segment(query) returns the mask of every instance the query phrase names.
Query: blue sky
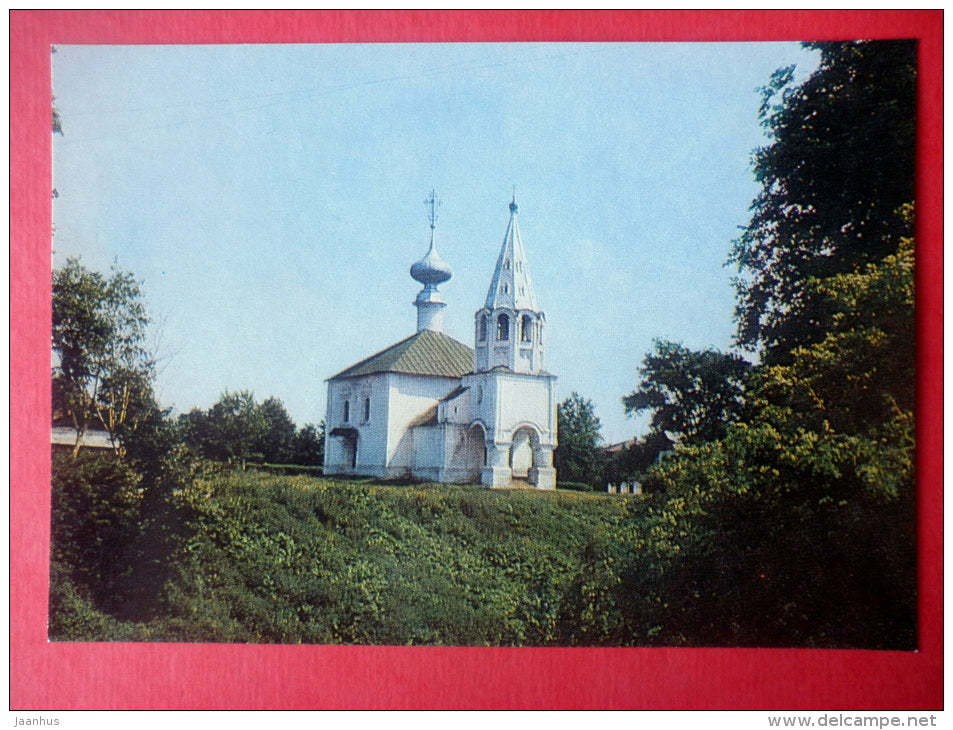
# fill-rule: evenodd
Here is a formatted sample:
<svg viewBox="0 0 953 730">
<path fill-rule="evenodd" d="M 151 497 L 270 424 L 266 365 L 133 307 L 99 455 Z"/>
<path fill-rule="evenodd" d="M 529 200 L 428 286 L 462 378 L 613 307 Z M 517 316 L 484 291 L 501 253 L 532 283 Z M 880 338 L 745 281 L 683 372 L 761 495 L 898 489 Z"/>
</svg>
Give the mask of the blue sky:
<svg viewBox="0 0 953 730">
<path fill-rule="evenodd" d="M 440 200 L 437 247 L 455 274 L 441 289 L 446 299 L 445 332 L 472 346 L 472 314 L 482 305 L 505 230 L 515 185 L 523 240 L 548 331 L 546 368 L 558 376 L 560 399 L 575 391 L 594 402 L 607 442 L 621 441 L 644 431 L 644 421 L 625 417 L 620 399 L 638 384 L 638 366 L 658 336 L 695 348 L 731 346 L 734 272 L 723 264 L 758 188 L 750 168 L 750 152 L 765 141 L 757 121 L 758 89 L 776 68 L 796 62 L 800 75 L 813 69 L 814 56 L 792 43 L 684 44 L 513 44 L 142 46 L 60 46 L 52 56 L 54 91 L 65 134 L 54 136 L 54 266 L 76 255 L 90 268 L 106 271 L 112 262 L 142 279 L 161 359 L 158 397 L 178 412 L 209 407 L 227 388 L 280 398 L 298 425 L 323 419 L 326 377 L 415 332 L 414 298 L 420 287 L 407 273 L 430 243 L 425 199 L 433 188 Z"/>
</svg>

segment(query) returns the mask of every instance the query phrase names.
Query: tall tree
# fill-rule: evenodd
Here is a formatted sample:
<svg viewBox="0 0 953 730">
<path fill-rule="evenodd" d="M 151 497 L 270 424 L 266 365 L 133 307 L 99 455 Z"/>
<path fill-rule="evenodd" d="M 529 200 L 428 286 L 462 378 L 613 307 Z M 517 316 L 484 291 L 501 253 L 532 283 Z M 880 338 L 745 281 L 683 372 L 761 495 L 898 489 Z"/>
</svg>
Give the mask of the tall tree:
<svg viewBox="0 0 953 730">
<path fill-rule="evenodd" d="M 737 343 L 751 350 L 760 349 L 765 362 L 783 361 L 796 346 L 822 340 L 831 310 L 825 293 L 807 286 L 810 280 L 848 273 L 857 265 L 876 261 L 895 250 L 901 237 L 912 235 L 912 222 L 894 214 L 904 205 L 914 201 L 916 41 L 887 41 L 806 43 L 820 52 L 820 67 L 801 84 L 794 83 L 793 67 L 778 70 L 763 91 L 761 122 L 772 142 L 754 153 L 754 171 L 762 190 L 753 203 L 751 221 L 734 244 L 729 261 L 738 266 Z"/>
<path fill-rule="evenodd" d="M 622 401 L 627 415 L 650 410 L 652 430 L 658 434 L 665 434 L 670 440 L 697 443 L 720 438 L 728 424 L 738 419 L 744 405 L 744 382 L 751 365 L 740 356 L 711 349 L 693 352 L 681 344 L 660 339 L 655 341 L 655 350 L 645 356 L 640 372 L 642 378 L 637 390 L 623 397 Z"/>
<path fill-rule="evenodd" d="M 598 486 L 602 476 L 601 423 L 595 412 L 594 403 L 575 392 L 557 406 L 558 444 L 554 452 L 554 462 L 561 480 L 585 483 L 591 486 Z"/>
<path fill-rule="evenodd" d="M 755 154 L 756 167 L 763 189 L 753 208 L 753 219 L 731 254 L 744 276 L 738 283 L 738 342 L 761 353 L 761 363 L 746 379 L 742 415 L 715 440 L 691 444 L 651 470 L 667 497 L 655 511 L 656 563 L 664 579 L 643 620 L 667 642 L 910 649 L 916 646 L 916 514 L 914 497 L 913 138 L 914 46 L 913 42 L 820 43 L 822 65 L 805 83 L 794 87 L 790 68 L 777 72 L 766 92 L 762 118 L 775 141 Z M 627 599 L 652 594 L 654 587 L 634 571 L 620 582 Z"/>
<path fill-rule="evenodd" d="M 155 360 L 145 341 L 149 321 L 140 285 L 131 274 L 114 268 L 108 276 L 88 270 L 77 259 L 71 259 L 53 274 L 52 294 L 53 396 L 54 422 L 73 424 L 78 435 L 72 455 L 55 454 L 52 463 L 51 580 L 51 627 L 64 615 L 64 600 L 69 603 L 73 583 L 100 608 L 142 616 L 158 607 L 164 587 L 173 569 L 179 537 L 187 531 L 186 512 L 174 498 L 187 476 L 175 430 L 154 397 L 153 384 Z M 118 457 L 81 450 L 84 432 L 93 428 L 106 429 L 116 445 Z"/>
<path fill-rule="evenodd" d="M 271 396 L 259 404 L 251 391 L 244 390 L 235 392 L 226 391 L 212 407 L 205 411 L 196 408 L 178 417 L 178 429 L 182 439 L 196 454 L 211 460 L 235 462 L 243 465 L 248 461 L 262 461 L 275 464 L 319 465 L 323 460 L 324 432 L 323 421 L 318 429 L 310 423 L 298 430 L 281 400 Z"/>
<path fill-rule="evenodd" d="M 757 381 L 757 401 L 763 422 L 794 425 L 801 430 L 836 436 L 850 446 L 858 481 L 870 492 L 891 497 L 908 492 L 912 494 L 913 478 L 914 413 L 916 389 L 914 347 L 914 239 L 904 237 L 896 253 L 851 273 L 817 282 L 833 303 L 832 325 L 821 342 L 793 350 L 790 363 L 763 368 Z"/>
<path fill-rule="evenodd" d="M 291 462 L 296 432 L 296 427 L 281 400 L 274 397 L 269 397 L 263 401 L 259 407 L 260 415 L 264 419 L 265 425 L 260 451 L 265 462 L 282 464 Z"/>
<path fill-rule="evenodd" d="M 205 414 L 204 423 L 203 445 L 207 457 L 220 460 L 239 463 L 243 469 L 247 461 L 257 461 L 263 458 L 262 447 L 264 443 L 268 427 L 268 422 L 251 392 L 246 390 L 231 392 L 226 390 L 219 399 Z"/>
<path fill-rule="evenodd" d="M 323 464 L 325 441 L 325 422 L 322 420 L 317 427 L 310 423 L 303 426 L 296 432 L 293 444 L 291 463 L 306 466 L 319 466 Z"/>
<path fill-rule="evenodd" d="M 731 426 L 720 440 L 687 447 L 655 467 L 650 477 L 668 497 L 650 517 L 657 525 L 652 534 L 662 537 L 656 563 L 666 578 L 656 587 L 634 575 L 625 590 L 630 601 L 660 589 L 659 600 L 649 603 L 646 626 L 662 626 L 662 640 L 700 645 L 803 646 L 910 649 L 916 647 L 916 521 L 914 467 L 913 291 L 913 241 L 905 238 L 897 253 L 852 273 L 820 282 L 834 301 L 833 325 L 821 342 L 793 349 L 790 363 L 763 367 L 751 378 L 745 420 Z"/>
<path fill-rule="evenodd" d="M 54 272 L 52 288 L 52 344 L 54 352 L 53 384 L 54 414 L 72 424 L 77 434 L 75 453 L 80 449 L 83 435 L 91 428 L 105 429 L 121 445 L 120 433 L 133 432 L 137 424 L 151 417 L 155 406 L 152 394 L 155 359 L 145 343 L 149 321 L 140 286 L 132 274 L 113 268 L 109 277 L 86 269 L 78 259 L 69 259 L 64 267 Z"/>
</svg>

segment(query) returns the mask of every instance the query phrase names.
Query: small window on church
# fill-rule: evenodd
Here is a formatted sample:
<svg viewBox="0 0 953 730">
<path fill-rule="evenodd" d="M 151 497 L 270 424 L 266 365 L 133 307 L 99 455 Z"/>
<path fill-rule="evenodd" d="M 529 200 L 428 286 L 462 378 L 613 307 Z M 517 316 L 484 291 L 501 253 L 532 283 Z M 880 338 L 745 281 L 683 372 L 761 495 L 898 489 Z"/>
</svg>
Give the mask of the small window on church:
<svg viewBox="0 0 953 730">
<path fill-rule="evenodd" d="M 485 314 L 481 316 L 479 322 L 479 327 L 478 336 L 480 341 L 485 341 L 487 337 L 487 324 L 488 318 Z"/>
<path fill-rule="evenodd" d="M 364 403 L 364 420 L 365 422 L 369 421 L 370 417 L 370 398 L 365 398 Z"/>
<path fill-rule="evenodd" d="M 527 315 L 523 315 L 521 322 L 521 341 L 526 342 L 531 342 L 533 338 L 532 332 L 533 326 L 533 321 L 531 316 Z"/>
<path fill-rule="evenodd" d="M 348 423 L 350 414 L 349 411 L 349 401 L 345 400 L 343 406 L 343 422 Z"/>
<path fill-rule="evenodd" d="M 509 332 L 510 328 L 509 317 L 505 314 L 500 314 L 497 320 L 497 341 L 507 341 L 509 338 Z"/>
<path fill-rule="evenodd" d="M 506 259 L 504 263 L 504 268 L 505 270 L 509 270 L 510 268 L 510 260 L 508 259 Z"/>
<path fill-rule="evenodd" d="M 477 403 L 480 404 L 483 402 L 483 386 L 481 385 L 477 387 Z"/>
</svg>

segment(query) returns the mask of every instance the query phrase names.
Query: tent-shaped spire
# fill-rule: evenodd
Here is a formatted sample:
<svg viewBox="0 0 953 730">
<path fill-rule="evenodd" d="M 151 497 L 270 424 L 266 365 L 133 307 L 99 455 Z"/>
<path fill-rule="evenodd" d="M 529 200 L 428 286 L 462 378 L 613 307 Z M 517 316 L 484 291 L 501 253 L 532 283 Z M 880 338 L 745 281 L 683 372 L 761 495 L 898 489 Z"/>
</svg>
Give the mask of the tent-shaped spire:
<svg viewBox="0 0 953 730">
<path fill-rule="evenodd" d="M 518 224 L 518 208 L 514 197 L 509 207 L 511 213 L 509 222 L 484 307 L 490 309 L 531 310 L 538 311 L 537 301 L 520 235 Z"/>
</svg>

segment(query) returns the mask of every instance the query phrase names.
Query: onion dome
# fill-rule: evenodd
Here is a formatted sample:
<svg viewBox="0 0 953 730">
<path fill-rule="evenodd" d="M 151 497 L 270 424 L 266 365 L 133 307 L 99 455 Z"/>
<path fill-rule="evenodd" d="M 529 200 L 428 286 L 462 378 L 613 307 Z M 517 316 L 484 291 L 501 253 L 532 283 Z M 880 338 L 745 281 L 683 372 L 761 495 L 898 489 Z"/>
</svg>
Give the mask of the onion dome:
<svg viewBox="0 0 953 730">
<path fill-rule="evenodd" d="M 427 286 L 435 286 L 447 281 L 451 278 L 452 272 L 448 264 L 443 261 L 436 250 L 434 236 L 432 232 L 429 250 L 423 258 L 412 265 L 410 269 L 410 273 L 413 279 Z"/>
<path fill-rule="evenodd" d="M 442 331 L 442 309 L 447 305 L 437 287 L 451 278 L 452 272 L 449 266 L 440 258 L 435 245 L 435 236 L 436 208 L 438 204 L 434 192 L 431 192 L 431 196 L 426 202 L 430 208 L 430 219 L 431 237 L 429 249 L 423 258 L 412 265 L 410 271 L 412 278 L 425 285 L 417 295 L 414 304 L 417 309 L 417 325 L 418 331 L 430 330 L 438 332 Z"/>
<path fill-rule="evenodd" d="M 433 190 L 425 203 L 429 206 L 430 210 L 429 216 L 431 232 L 430 246 L 425 256 L 411 266 L 410 273 L 415 280 L 425 285 L 425 292 L 435 291 L 436 286 L 450 279 L 452 275 L 450 267 L 440 258 L 435 245 L 435 232 L 437 216 L 436 209 L 439 203 Z"/>
</svg>

